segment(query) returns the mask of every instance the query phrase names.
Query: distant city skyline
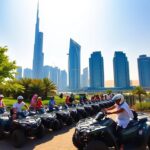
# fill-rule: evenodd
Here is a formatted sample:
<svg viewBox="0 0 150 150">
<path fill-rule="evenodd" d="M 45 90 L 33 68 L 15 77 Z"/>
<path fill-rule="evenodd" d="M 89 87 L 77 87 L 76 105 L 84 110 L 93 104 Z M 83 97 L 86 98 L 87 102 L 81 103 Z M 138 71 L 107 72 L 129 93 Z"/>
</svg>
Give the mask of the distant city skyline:
<svg viewBox="0 0 150 150">
<path fill-rule="evenodd" d="M 44 65 L 56 66 L 62 69 L 68 70 L 68 57 L 67 55 L 69 47 L 69 39 L 72 38 L 81 45 L 81 70 L 88 66 L 88 60 L 91 53 L 97 50 L 101 51 L 105 62 L 104 64 L 105 80 L 113 80 L 113 65 L 112 63 L 114 51 L 123 51 L 128 57 L 131 80 L 135 79 L 138 80 L 138 69 L 137 58 L 141 55 L 145 54 L 150 57 L 150 0 L 114 0 L 110 1 L 102 0 L 62 0 L 64 1 L 57 0 L 53 1 L 49 0 L 39 0 L 39 7 L 40 11 L 39 15 L 40 19 L 40 28 L 44 34 L 43 51 L 45 55 Z M 0 0 L 0 46 L 4 46 L 7 45 L 9 49 L 8 54 L 11 59 L 15 59 L 18 66 L 22 66 L 24 68 L 32 68 L 33 49 L 35 32 L 35 28 L 37 4 L 37 0 Z"/>
</svg>

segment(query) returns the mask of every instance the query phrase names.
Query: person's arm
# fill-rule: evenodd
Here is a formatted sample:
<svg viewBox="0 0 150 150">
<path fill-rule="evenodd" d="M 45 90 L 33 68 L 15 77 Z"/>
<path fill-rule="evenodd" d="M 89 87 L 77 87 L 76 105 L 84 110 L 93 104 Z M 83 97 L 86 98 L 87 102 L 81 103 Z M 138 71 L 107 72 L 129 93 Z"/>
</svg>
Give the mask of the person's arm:
<svg viewBox="0 0 150 150">
<path fill-rule="evenodd" d="M 43 104 L 41 100 L 40 102 L 40 108 L 44 107 L 43 106 Z"/>
<path fill-rule="evenodd" d="M 25 103 L 24 106 L 26 109 L 27 110 L 29 110 L 29 108 Z"/>
<path fill-rule="evenodd" d="M 105 109 L 107 110 L 112 110 L 116 108 L 116 106 L 114 105 L 108 108 Z"/>
<path fill-rule="evenodd" d="M 106 113 L 109 114 L 117 114 L 123 112 L 124 112 L 124 108 L 121 108 L 115 111 L 109 112 Z"/>
<path fill-rule="evenodd" d="M 6 106 L 3 100 L 2 102 L 2 107 L 6 107 Z"/>
</svg>

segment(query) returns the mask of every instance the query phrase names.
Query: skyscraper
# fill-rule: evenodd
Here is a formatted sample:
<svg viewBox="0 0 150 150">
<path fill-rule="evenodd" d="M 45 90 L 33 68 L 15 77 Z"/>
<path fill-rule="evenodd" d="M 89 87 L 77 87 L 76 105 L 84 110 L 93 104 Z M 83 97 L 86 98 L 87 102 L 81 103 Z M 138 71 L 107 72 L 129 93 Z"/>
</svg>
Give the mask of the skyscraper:
<svg viewBox="0 0 150 150">
<path fill-rule="evenodd" d="M 17 68 L 17 74 L 15 76 L 16 79 L 21 79 L 22 77 L 22 68 L 23 67 L 19 66 Z"/>
<path fill-rule="evenodd" d="M 67 72 L 65 70 L 61 70 L 60 75 L 60 83 L 59 88 L 61 91 L 65 91 L 67 88 Z"/>
<path fill-rule="evenodd" d="M 87 67 L 83 69 L 83 74 L 81 76 L 81 86 L 82 88 L 90 86 L 89 85 L 89 78 L 88 67 Z"/>
<path fill-rule="evenodd" d="M 128 60 L 126 56 L 126 54 L 121 51 L 116 51 L 114 55 L 113 61 L 114 77 L 114 83 L 115 87 L 119 87 L 124 88 L 130 87 L 129 69 L 129 65 Z"/>
<path fill-rule="evenodd" d="M 80 51 L 81 47 L 78 43 L 71 39 L 70 40 L 69 55 L 68 65 L 69 67 L 68 66 L 69 78 L 69 89 L 71 90 L 75 90 L 75 91 L 80 89 Z"/>
<path fill-rule="evenodd" d="M 89 65 L 90 81 L 90 87 L 93 88 L 100 88 L 104 87 L 104 67 L 103 58 L 100 51 L 97 51 L 92 53 L 90 58 L 89 59 Z"/>
<path fill-rule="evenodd" d="M 51 67 L 50 72 L 50 80 L 53 81 L 53 82 L 57 87 L 59 90 L 60 76 L 60 69 L 57 67 Z"/>
<path fill-rule="evenodd" d="M 26 78 L 32 78 L 32 70 L 28 68 L 26 68 L 24 69 L 24 73 L 23 77 Z"/>
<path fill-rule="evenodd" d="M 34 49 L 33 64 L 33 78 L 43 78 L 43 69 L 44 53 L 42 52 L 43 46 L 43 32 L 40 32 L 39 29 L 39 5 L 38 3 L 37 14 L 36 24 L 35 33 L 35 38 Z"/>
<path fill-rule="evenodd" d="M 145 55 L 140 55 L 138 59 L 138 66 L 139 80 L 140 86 L 145 87 L 150 87 L 150 57 L 148 57 Z"/>
<path fill-rule="evenodd" d="M 50 71 L 51 67 L 47 65 L 45 66 L 43 66 L 43 78 L 47 78 L 50 79 Z"/>
</svg>

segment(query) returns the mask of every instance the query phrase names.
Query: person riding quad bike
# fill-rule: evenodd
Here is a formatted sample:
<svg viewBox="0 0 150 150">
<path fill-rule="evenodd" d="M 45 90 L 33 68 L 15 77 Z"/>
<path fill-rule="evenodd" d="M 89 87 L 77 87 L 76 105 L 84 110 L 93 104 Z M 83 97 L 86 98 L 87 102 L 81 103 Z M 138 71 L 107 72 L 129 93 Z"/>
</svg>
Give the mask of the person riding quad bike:
<svg viewBox="0 0 150 150">
<path fill-rule="evenodd" d="M 16 119 L 18 115 L 20 115 L 22 111 L 22 108 L 25 107 L 27 111 L 29 109 L 27 105 L 23 102 L 23 98 L 24 100 L 23 96 L 19 96 L 17 97 L 17 101 L 14 105 L 13 103 L 13 108 L 11 110 L 12 115 L 12 119 Z"/>
<path fill-rule="evenodd" d="M 31 100 L 30 104 L 30 108 L 35 110 L 36 108 L 38 95 L 36 94 L 34 94 Z"/>
<path fill-rule="evenodd" d="M 80 120 L 75 129 L 75 131 L 72 140 L 73 140 L 73 144 L 79 149 L 92 150 L 90 149 L 99 150 L 109 150 L 109 148 L 115 148 L 115 150 L 120 150 L 121 148 L 124 150 L 146 150 L 146 146 L 150 147 L 150 120 L 149 122 L 147 118 L 138 119 L 134 120 L 129 119 L 133 117 L 133 113 L 128 110 L 128 106 L 122 98 L 122 95 L 117 95 L 116 98 L 114 96 L 114 101 L 119 104 L 118 109 L 118 110 L 111 112 L 107 111 L 106 113 L 100 112 L 98 113 L 96 117 L 92 118 L 88 118 L 83 120 Z M 112 119 L 107 117 L 107 114 L 113 114 L 123 113 L 123 115 L 119 115 L 119 119 L 117 116 L 117 122 L 116 122 Z M 123 102 L 124 104 L 126 106 L 123 106 Z M 118 130 L 118 126 L 120 127 Z M 124 118 L 125 115 L 125 120 Z"/>
<path fill-rule="evenodd" d="M 105 110 L 115 110 L 113 111 L 106 111 L 107 114 L 116 114 L 117 116 L 116 120 L 117 124 L 117 128 L 116 128 L 118 135 L 120 134 L 121 130 L 126 128 L 128 125 L 130 121 L 130 119 L 134 119 L 132 118 L 134 117 L 132 112 L 130 108 L 129 109 L 129 105 L 125 102 L 124 97 L 122 94 L 116 94 L 113 98 L 112 100 L 116 103 L 111 107 Z"/>
<path fill-rule="evenodd" d="M 25 144 L 26 140 L 26 137 L 33 137 L 42 138 L 44 134 L 44 127 L 41 123 L 41 119 L 37 117 L 35 117 L 29 116 L 29 112 L 27 111 L 23 111 L 21 110 L 24 105 L 27 109 L 28 108 L 23 101 L 23 97 L 22 96 L 18 96 L 18 102 L 14 104 L 12 109 L 11 109 L 9 114 L 8 112 L 0 115 L 0 137 L 4 138 L 5 133 L 7 136 L 8 134 L 8 132 L 11 137 L 12 144 L 16 147 L 21 147 Z"/>
<path fill-rule="evenodd" d="M 0 95 L 0 114 L 5 112 L 5 105 L 3 99 L 4 96 L 1 94 Z"/>
<path fill-rule="evenodd" d="M 56 106 L 56 102 L 55 101 L 54 96 L 51 96 L 48 104 L 49 111 L 52 112 L 54 107 Z"/>
</svg>

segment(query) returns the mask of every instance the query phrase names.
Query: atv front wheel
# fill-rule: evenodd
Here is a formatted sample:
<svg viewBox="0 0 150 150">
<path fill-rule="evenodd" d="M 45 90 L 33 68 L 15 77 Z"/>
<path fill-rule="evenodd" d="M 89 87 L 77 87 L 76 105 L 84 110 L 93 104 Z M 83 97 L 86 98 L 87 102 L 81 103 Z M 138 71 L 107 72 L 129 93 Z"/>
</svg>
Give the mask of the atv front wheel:
<svg viewBox="0 0 150 150">
<path fill-rule="evenodd" d="M 61 119 L 57 120 L 59 121 L 59 129 L 62 129 L 64 126 L 64 124 L 62 120 Z"/>
<path fill-rule="evenodd" d="M 150 150 L 150 137 L 149 137 L 147 145 L 148 145 L 149 150 Z"/>
<path fill-rule="evenodd" d="M 89 142 L 86 148 L 84 149 L 87 150 L 93 150 L 91 149 L 96 150 L 101 150 L 99 149 L 104 150 L 109 150 L 109 149 L 106 145 L 106 144 L 102 142 L 97 140 L 92 140 L 94 141 Z"/>
<path fill-rule="evenodd" d="M 44 127 L 43 125 L 40 125 L 37 131 L 36 136 L 39 140 L 40 139 L 44 136 L 44 130 L 45 132 Z"/>
<path fill-rule="evenodd" d="M 58 120 L 56 120 L 53 122 L 52 129 L 52 130 L 56 131 L 56 130 L 60 129 L 60 124 Z"/>
<path fill-rule="evenodd" d="M 72 125 L 73 121 L 72 117 L 69 117 L 66 123 L 66 125 L 69 125 L 67 126 Z"/>
<path fill-rule="evenodd" d="M 26 141 L 24 131 L 20 129 L 16 129 L 18 130 L 14 130 L 12 133 L 11 139 L 12 141 L 13 146 L 18 148 L 22 147 L 25 143 L 25 139 Z"/>
<path fill-rule="evenodd" d="M 72 143 L 73 141 L 74 146 L 78 148 L 78 150 L 82 150 L 84 146 L 84 144 L 79 141 L 81 140 L 79 140 L 75 137 L 75 133 L 72 138 Z"/>
<path fill-rule="evenodd" d="M 0 139 L 1 141 L 4 137 L 4 132 L 1 126 L 0 129 Z"/>
</svg>

